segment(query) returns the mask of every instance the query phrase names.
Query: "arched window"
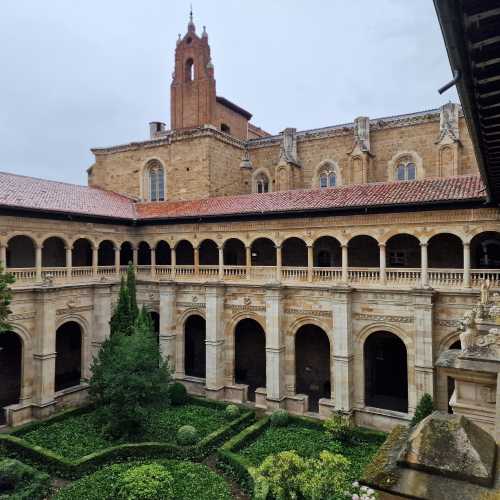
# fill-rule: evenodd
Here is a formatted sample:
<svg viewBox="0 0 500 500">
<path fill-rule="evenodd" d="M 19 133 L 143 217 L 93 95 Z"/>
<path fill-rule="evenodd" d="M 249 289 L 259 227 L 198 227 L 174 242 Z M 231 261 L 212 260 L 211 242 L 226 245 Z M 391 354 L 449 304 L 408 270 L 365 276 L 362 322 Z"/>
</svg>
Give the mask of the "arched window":
<svg viewBox="0 0 500 500">
<path fill-rule="evenodd" d="M 337 173 L 334 164 L 331 162 L 325 162 L 323 166 L 319 169 L 318 174 L 319 182 L 319 186 L 321 189 L 326 188 L 333 187 L 337 186 Z"/>
<path fill-rule="evenodd" d="M 396 165 L 396 180 L 401 181 L 412 180 L 416 180 L 416 165 L 411 157 L 406 156 L 399 159 Z"/>
<path fill-rule="evenodd" d="M 148 172 L 149 192 L 149 201 L 165 201 L 165 178 L 163 166 L 157 161 L 151 162 L 147 171 Z"/>
<path fill-rule="evenodd" d="M 185 78 L 186 82 L 194 80 L 194 62 L 192 58 L 190 58 L 186 61 L 185 66 Z"/>
<path fill-rule="evenodd" d="M 263 172 L 256 177 L 255 182 L 255 188 L 257 193 L 265 193 L 269 192 L 269 179 Z"/>
</svg>

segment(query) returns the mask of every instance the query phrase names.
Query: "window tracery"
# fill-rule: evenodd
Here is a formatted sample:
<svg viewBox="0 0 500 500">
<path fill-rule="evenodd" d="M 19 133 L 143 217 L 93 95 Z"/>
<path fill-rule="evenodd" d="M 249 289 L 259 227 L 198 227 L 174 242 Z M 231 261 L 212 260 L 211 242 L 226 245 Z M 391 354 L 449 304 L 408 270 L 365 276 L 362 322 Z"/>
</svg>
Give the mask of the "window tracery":
<svg viewBox="0 0 500 500">
<path fill-rule="evenodd" d="M 165 179 L 164 168 L 158 161 L 154 161 L 150 163 L 148 170 L 149 192 L 149 201 L 165 201 Z"/>
</svg>

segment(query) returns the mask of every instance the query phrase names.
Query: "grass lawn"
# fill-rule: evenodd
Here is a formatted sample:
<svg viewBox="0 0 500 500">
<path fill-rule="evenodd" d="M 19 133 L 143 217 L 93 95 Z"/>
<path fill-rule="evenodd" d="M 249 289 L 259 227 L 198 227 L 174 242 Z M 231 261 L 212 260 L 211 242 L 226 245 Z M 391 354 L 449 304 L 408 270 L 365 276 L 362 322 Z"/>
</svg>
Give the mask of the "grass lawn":
<svg viewBox="0 0 500 500">
<path fill-rule="evenodd" d="M 19 436 L 31 443 L 53 451 L 66 458 L 77 459 L 87 454 L 119 444 L 124 441 L 115 441 L 104 435 L 93 411 L 75 416 L 71 416 L 61 421 L 42 425 L 34 430 L 24 433 Z M 152 441 L 170 443 L 175 443 L 178 428 L 184 425 L 193 425 L 197 430 L 200 439 L 228 423 L 223 408 L 214 408 L 188 403 L 183 406 L 161 407 L 151 407 L 148 413 L 145 435 L 138 437 L 138 441 L 143 442 Z"/>
<path fill-rule="evenodd" d="M 147 463 L 158 463 L 164 466 L 171 474 L 174 480 L 174 499 L 179 500 L 232 500 L 228 485 L 224 479 L 213 472 L 206 465 L 170 460 L 148 461 Z M 100 470 L 76 481 L 56 494 L 54 500 L 111 500 L 115 498 L 114 488 L 120 475 L 129 468 L 139 464 L 132 462 L 124 464 L 115 464 L 101 468 Z"/>
<path fill-rule="evenodd" d="M 375 435 L 361 439 L 356 444 L 346 445 L 334 440 L 323 430 L 319 427 L 310 427 L 293 420 L 287 427 L 267 427 L 261 435 L 238 452 L 255 466 L 259 466 L 267 456 L 278 452 L 294 450 L 303 457 L 317 457 L 321 451 L 325 450 L 343 455 L 351 461 L 351 469 L 350 480 L 354 481 L 360 478 L 364 468 L 384 441 L 383 437 Z"/>
</svg>

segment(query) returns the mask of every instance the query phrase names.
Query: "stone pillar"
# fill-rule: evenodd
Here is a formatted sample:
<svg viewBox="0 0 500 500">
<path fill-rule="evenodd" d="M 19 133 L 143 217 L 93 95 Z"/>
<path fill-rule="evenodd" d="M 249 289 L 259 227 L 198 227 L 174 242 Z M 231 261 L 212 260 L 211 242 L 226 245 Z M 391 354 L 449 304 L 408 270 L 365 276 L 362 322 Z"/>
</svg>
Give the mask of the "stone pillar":
<svg viewBox="0 0 500 500">
<path fill-rule="evenodd" d="M 35 407 L 34 412 L 36 417 L 44 417 L 49 415 L 54 411 L 55 403 L 54 397 L 56 348 L 56 309 L 55 292 L 53 288 L 37 288 L 33 290 L 35 294 L 35 332 L 33 349 L 34 367 L 34 398 Z"/>
<path fill-rule="evenodd" d="M 176 251 L 174 247 L 172 247 L 171 250 L 171 276 L 173 280 L 175 277 L 176 259 Z"/>
<path fill-rule="evenodd" d="M 42 255 L 43 245 L 38 245 L 37 243 L 35 251 L 35 257 L 36 277 L 36 281 L 41 281 L 42 279 Z"/>
<path fill-rule="evenodd" d="M 156 277 L 156 248 L 152 247 L 150 250 L 151 260 L 151 270 L 150 268 L 151 274 L 151 276 L 154 280 Z"/>
<path fill-rule="evenodd" d="M 497 376 L 496 398 L 496 407 L 495 428 L 495 438 L 497 443 L 500 443 L 500 371 Z"/>
<path fill-rule="evenodd" d="M 219 280 L 223 281 L 222 280 L 224 279 L 224 275 L 223 256 L 223 247 L 222 245 L 218 247 L 218 259 L 219 273 L 218 271 L 219 276 Z"/>
<path fill-rule="evenodd" d="M 66 247 L 66 265 L 67 277 L 70 279 L 72 275 L 72 247 L 70 246 L 71 247 Z"/>
<path fill-rule="evenodd" d="M 112 306 L 111 304 L 112 290 L 110 285 L 102 284 L 96 284 L 94 288 L 94 304 L 92 320 L 92 333 L 89 366 L 87 367 L 87 375 L 82 378 L 86 378 L 90 377 L 90 369 L 91 361 L 98 353 L 102 344 L 110 335 L 110 322 L 112 314 Z M 86 368 L 83 367 L 84 373 L 86 372 Z"/>
<path fill-rule="evenodd" d="M 280 285 L 269 285 L 266 289 L 266 376 L 267 404 L 269 409 L 273 409 L 284 407 L 285 403 L 285 354 L 284 337 L 281 326 L 283 313 L 282 294 L 282 290 Z"/>
<path fill-rule="evenodd" d="M 282 260 L 282 255 L 281 251 L 282 247 L 278 244 L 276 247 L 276 280 L 277 282 L 281 282 L 282 278 L 281 274 Z"/>
<path fill-rule="evenodd" d="M 215 283 L 206 285 L 206 386 L 206 397 L 213 399 L 222 399 L 224 396 L 224 327 L 223 321 L 224 301 L 224 286 Z"/>
<path fill-rule="evenodd" d="M 423 243 L 420 243 L 421 251 L 421 281 L 422 287 L 427 287 L 428 285 L 428 246 L 427 242 Z"/>
<path fill-rule="evenodd" d="M 176 367 L 176 285 L 172 282 L 160 282 L 159 288 L 160 304 L 160 326 L 159 337 L 160 351 L 164 359 L 168 360 L 169 366 L 175 373 Z"/>
<path fill-rule="evenodd" d="M 345 245 L 341 245 L 341 252 L 342 256 L 341 260 L 342 268 L 342 282 L 347 283 L 348 281 L 348 245 L 344 244 Z"/>
<path fill-rule="evenodd" d="M 386 247 L 385 243 L 379 243 L 379 256 L 380 280 L 381 284 L 386 284 Z"/>
<path fill-rule="evenodd" d="M 417 289 L 412 292 L 414 301 L 413 306 L 415 317 L 415 335 L 414 339 L 415 357 L 415 379 L 414 394 L 412 394 L 412 387 L 410 383 L 408 389 L 409 412 L 413 411 L 416 405 L 422 396 L 427 392 L 435 401 L 436 397 L 434 390 L 434 367 L 433 344 L 433 290 Z M 407 353 L 408 366 L 411 367 L 411 358 L 410 353 Z"/>
<path fill-rule="evenodd" d="M 115 271 L 118 276 L 119 276 L 121 272 L 120 257 L 120 247 L 114 247 L 115 259 Z"/>
<path fill-rule="evenodd" d="M 199 272 L 199 246 L 195 246 L 194 249 L 194 272 L 195 276 L 197 276 Z"/>
<path fill-rule="evenodd" d="M 98 273 L 98 247 L 93 247 L 92 250 L 92 273 L 94 277 L 96 277 Z"/>
<path fill-rule="evenodd" d="M 1 244 L 0 247 L 0 265 L 4 268 L 8 267 L 7 266 L 7 247 L 5 244 Z"/>
<path fill-rule="evenodd" d="M 332 384 L 332 394 L 331 398 L 334 402 L 335 409 L 341 412 L 350 413 L 353 408 L 354 369 L 353 362 L 352 316 L 352 290 L 350 287 L 338 286 L 332 288 L 332 311 L 334 328 L 333 329 Z"/>
<path fill-rule="evenodd" d="M 135 268 L 138 264 L 138 247 L 134 245 L 132 248 L 133 254 L 133 265 Z"/>
<path fill-rule="evenodd" d="M 470 270 L 471 272 L 470 265 L 470 243 L 468 242 L 463 244 L 463 261 L 464 265 L 463 274 L 463 286 L 467 288 L 471 287 L 470 282 Z"/>
<path fill-rule="evenodd" d="M 246 277 L 249 281 L 251 278 L 251 246 L 245 246 L 245 259 L 246 273 Z"/>
<path fill-rule="evenodd" d="M 307 258 L 308 264 L 307 277 L 307 281 L 312 283 L 313 279 L 313 267 L 314 263 L 313 260 L 313 246 L 308 244 L 307 249 Z"/>
</svg>

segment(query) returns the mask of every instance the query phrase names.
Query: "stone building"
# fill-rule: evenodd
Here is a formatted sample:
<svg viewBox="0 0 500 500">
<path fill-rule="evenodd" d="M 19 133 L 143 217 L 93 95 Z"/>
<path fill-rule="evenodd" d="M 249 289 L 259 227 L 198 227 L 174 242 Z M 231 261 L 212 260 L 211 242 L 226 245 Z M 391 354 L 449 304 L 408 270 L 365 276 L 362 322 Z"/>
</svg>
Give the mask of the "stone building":
<svg viewBox="0 0 500 500">
<path fill-rule="evenodd" d="M 288 128 L 275 136 L 250 123 L 251 113 L 218 95 L 206 29 L 199 35 L 191 18 L 186 33 L 177 43 L 171 90 L 171 129 L 152 121 L 149 140 L 95 150 L 87 187 L 0 173 L 0 259 L 15 276 L 12 331 L 0 337 L 0 406 L 11 424 L 50 414 L 58 406 L 80 402 L 85 396 L 92 358 L 109 332 L 109 321 L 122 274 L 131 260 L 137 267 L 139 300 L 148 306 L 155 321 L 161 351 L 169 359 L 177 377 L 191 392 L 212 398 L 251 403 L 267 409 L 282 407 L 294 412 L 325 416 L 334 410 L 352 414 L 358 424 L 384 429 L 409 420 L 421 395 L 430 393 L 445 412 L 454 387 L 451 379 L 436 369 L 436 360 L 444 350 L 457 347 L 459 321 L 477 300 L 479 284 L 488 277 L 494 289 L 500 285 L 500 225 L 498 208 L 487 202 L 461 107 L 451 102 L 433 110 L 383 118 L 356 117 L 351 123 L 304 131 Z"/>
</svg>

